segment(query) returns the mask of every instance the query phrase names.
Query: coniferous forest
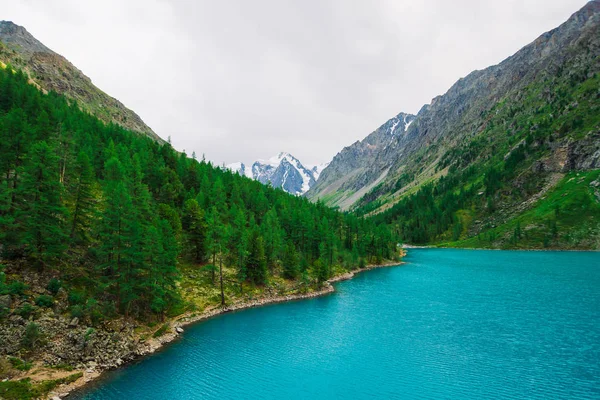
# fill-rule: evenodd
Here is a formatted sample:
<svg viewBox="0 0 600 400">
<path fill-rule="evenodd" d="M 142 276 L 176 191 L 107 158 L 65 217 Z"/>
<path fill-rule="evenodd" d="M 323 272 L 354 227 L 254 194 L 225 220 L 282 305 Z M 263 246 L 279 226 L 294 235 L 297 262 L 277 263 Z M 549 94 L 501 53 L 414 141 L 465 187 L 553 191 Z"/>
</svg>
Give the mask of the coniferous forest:
<svg viewBox="0 0 600 400">
<path fill-rule="evenodd" d="M 21 294 L 28 289 L 16 272 L 29 270 L 52 277 L 47 289 L 54 294 L 63 289 L 67 292 L 71 315 L 98 321 L 120 315 L 156 320 L 184 309 L 180 286 L 182 266 L 193 269 L 201 284 L 220 287 L 220 302 L 227 303 L 223 280 L 239 289 L 263 287 L 274 278 L 297 281 L 308 287 L 316 285 L 337 273 L 396 256 L 396 237 L 384 224 L 376 226 L 371 221 L 315 204 L 214 166 L 203 159 L 177 152 L 170 146 L 112 124 L 107 125 L 81 110 L 76 103 L 53 92 L 45 94 L 29 82 L 24 72 L 0 68 L 0 246 L 4 263 L 0 283 L 1 293 Z M 31 300 L 39 306 L 54 300 L 43 295 Z M 235 272 L 223 277 L 223 268 Z"/>
</svg>

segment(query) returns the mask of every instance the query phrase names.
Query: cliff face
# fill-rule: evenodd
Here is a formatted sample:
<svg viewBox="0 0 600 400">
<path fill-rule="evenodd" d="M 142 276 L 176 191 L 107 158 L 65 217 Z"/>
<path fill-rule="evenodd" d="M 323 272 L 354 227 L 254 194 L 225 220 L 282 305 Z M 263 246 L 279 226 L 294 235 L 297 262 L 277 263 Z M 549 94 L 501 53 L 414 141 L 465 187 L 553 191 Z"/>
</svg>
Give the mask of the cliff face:
<svg viewBox="0 0 600 400">
<path fill-rule="evenodd" d="M 8 21 L 0 21 L 0 62 L 5 65 L 9 64 L 14 67 L 24 70 L 30 77 L 32 82 L 46 91 L 54 91 L 77 101 L 80 107 L 96 116 L 105 123 L 115 123 L 132 130 L 146 135 L 158 141 L 163 140 L 148 127 L 136 113 L 126 107 L 116 99 L 108 95 L 96 87 L 91 80 L 65 58 L 49 49 L 30 34 L 25 28 Z"/>
<path fill-rule="evenodd" d="M 480 71 L 475 71 L 458 81 L 444 94 L 433 99 L 430 104 L 423 107 L 403 135 L 394 135 L 392 141 L 385 146 L 366 146 L 373 134 L 364 140 L 346 148 L 339 153 L 328 168 L 323 171 L 322 177 L 306 196 L 312 199 L 321 199 L 331 205 L 347 209 L 379 200 L 384 203 L 393 203 L 410 188 L 414 188 L 438 178 L 448 164 L 440 161 L 451 159 L 450 155 L 461 153 L 472 139 L 487 130 L 492 110 L 503 104 L 510 104 L 518 109 L 530 93 L 529 88 L 536 85 L 544 85 L 547 96 L 551 97 L 553 89 L 553 80 L 565 75 L 591 77 L 598 72 L 598 57 L 600 53 L 600 1 L 591 1 L 559 27 L 542 35 L 533 42 L 499 64 Z M 576 139 L 566 135 L 556 147 L 577 148 L 578 159 L 587 159 L 586 162 L 568 162 L 570 169 L 596 165 L 594 145 L 588 146 L 583 144 L 595 142 L 593 135 L 578 145 L 572 143 Z M 480 159 L 480 154 L 474 154 L 470 162 Z"/>
</svg>

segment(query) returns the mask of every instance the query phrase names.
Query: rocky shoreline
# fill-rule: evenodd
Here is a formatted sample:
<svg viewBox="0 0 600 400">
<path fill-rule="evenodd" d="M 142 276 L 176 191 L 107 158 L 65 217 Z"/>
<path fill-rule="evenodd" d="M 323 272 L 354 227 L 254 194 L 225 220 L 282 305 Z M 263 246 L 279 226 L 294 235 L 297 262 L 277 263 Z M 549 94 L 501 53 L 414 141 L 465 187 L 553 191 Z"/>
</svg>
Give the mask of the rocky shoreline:
<svg viewBox="0 0 600 400">
<path fill-rule="evenodd" d="M 66 397 L 72 392 L 82 388 L 100 377 L 104 371 L 116 368 L 141 357 L 154 353 L 165 345 L 171 342 L 184 332 L 183 327 L 198 322 L 223 314 L 240 310 L 290 301 L 314 298 L 335 292 L 332 284 L 338 282 L 351 279 L 358 273 L 378 268 L 402 265 L 402 261 L 397 262 L 390 262 L 378 265 L 371 265 L 336 276 L 326 281 L 321 289 L 312 292 L 299 294 L 264 297 L 249 301 L 245 301 L 229 305 L 225 307 L 216 307 L 197 314 L 190 313 L 175 318 L 168 322 L 170 328 L 167 333 L 156 338 L 150 338 L 142 342 L 132 334 L 122 348 L 124 354 L 120 357 L 100 363 L 93 361 L 88 362 L 85 369 L 80 370 L 84 375 L 76 381 L 58 388 L 49 394 L 48 399 L 57 400 Z M 108 351 L 103 354 L 114 354 Z"/>
</svg>

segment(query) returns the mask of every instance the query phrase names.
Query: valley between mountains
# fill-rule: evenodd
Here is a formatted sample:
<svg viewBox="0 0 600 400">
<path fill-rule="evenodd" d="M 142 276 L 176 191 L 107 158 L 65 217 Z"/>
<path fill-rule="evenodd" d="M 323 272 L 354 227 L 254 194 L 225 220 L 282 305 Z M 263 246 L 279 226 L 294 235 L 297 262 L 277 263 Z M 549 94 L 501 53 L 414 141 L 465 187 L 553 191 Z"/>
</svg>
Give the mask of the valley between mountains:
<svg viewBox="0 0 600 400">
<path fill-rule="evenodd" d="M 181 333 L 181 323 L 233 310 L 292 298 L 307 298 L 333 291 L 329 283 L 373 266 L 400 264 L 409 246 L 512 249 L 600 250 L 600 0 L 590 1 L 557 28 L 545 33 L 497 65 L 469 73 L 414 114 L 401 111 L 362 139 L 340 150 L 329 163 L 308 165 L 284 151 L 271 158 L 219 166 L 176 150 L 119 101 L 99 89 L 66 58 L 49 49 L 23 27 L 9 21 L 0 21 L 0 399 L 59 398 L 103 374 L 158 348 Z"/>
</svg>

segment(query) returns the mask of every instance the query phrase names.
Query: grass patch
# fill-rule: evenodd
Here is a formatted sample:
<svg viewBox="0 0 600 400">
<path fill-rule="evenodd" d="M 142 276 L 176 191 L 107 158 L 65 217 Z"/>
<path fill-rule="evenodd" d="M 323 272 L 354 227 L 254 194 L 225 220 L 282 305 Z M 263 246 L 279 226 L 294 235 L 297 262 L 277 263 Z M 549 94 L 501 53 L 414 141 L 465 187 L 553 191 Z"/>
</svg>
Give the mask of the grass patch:
<svg viewBox="0 0 600 400">
<path fill-rule="evenodd" d="M 12 381 L 0 382 L 0 398 L 7 400 L 28 400 L 41 398 L 49 393 L 53 389 L 62 384 L 66 384 L 71 383 L 82 377 L 83 373 L 79 372 L 60 379 L 48 380 L 37 383 L 33 383 L 29 378 L 16 381 Z"/>
<path fill-rule="evenodd" d="M 16 357 L 9 357 L 9 362 L 11 363 L 12 367 L 20 371 L 27 371 L 31 369 L 34 363 L 26 361 Z"/>
<path fill-rule="evenodd" d="M 164 323 L 157 331 L 154 332 L 153 337 L 156 338 L 157 338 L 165 334 L 170 328 L 169 324 Z"/>
</svg>

